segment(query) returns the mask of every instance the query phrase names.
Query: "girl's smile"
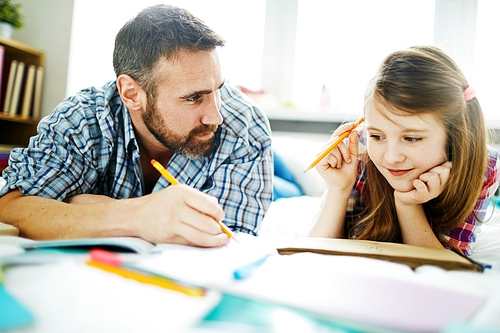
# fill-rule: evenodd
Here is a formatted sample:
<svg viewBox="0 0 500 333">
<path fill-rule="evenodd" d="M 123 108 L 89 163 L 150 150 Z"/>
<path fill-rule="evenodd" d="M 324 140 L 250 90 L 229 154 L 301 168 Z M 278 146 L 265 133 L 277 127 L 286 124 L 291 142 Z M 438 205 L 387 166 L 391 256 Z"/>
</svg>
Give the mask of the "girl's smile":
<svg viewBox="0 0 500 333">
<path fill-rule="evenodd" d="M 408 173 L 411 170 L 400 170 L 388 169 L 388 170 L 391 174 L 392 175 L 396 177 L 402 176 Z"/>
<path fill-rule="evenodd" d="M 381 173 L 395 190 L 402 192 L 407 192 L 413 190 L 413 181 L 430 169 L 446 161 L 446 151 L 447 137 L 444 127 L 435 116 L 429 113 L 416 115 L 409 114 L 405 115 L 396 114 L 379 104 L 370 103 L 366 109 L 365 120 L 367 128 L 367 148 L 370 158 Z"/>
</svg>

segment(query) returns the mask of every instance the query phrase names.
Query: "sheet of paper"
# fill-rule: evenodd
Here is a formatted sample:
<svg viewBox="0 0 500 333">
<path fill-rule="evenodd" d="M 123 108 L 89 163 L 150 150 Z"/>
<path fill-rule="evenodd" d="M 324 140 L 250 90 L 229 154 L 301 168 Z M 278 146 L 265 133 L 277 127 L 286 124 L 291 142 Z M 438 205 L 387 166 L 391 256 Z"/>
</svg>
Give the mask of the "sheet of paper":
<svg viewBox="0 0 500 333">
<path fill-rule="evenodd" d="M 224 284 L 232 282 L 235 270 L 245 265 L 260 259 L 264 256 L 269 254 L 278 256 L 277 249 L 268 243 L 255 237 L 246 237 L 243 235 L 237 235 L 239 243 L 231 242 L 228 246 L 217 248 L 202 248 L 173 244 L 159 244 L 157 247 L 161 254 L 152 255 L 138 262 L 131 264 L 131 266 L 153 272 L 174 279 L 199 286 L 206 287 L 210 287 L 214 285 Z"/>
<path fill-rule="evenodd" d="M 242 264 L 250 262 L 265 253 L 266 247 L 253 246 L 252 242 L 215 249 L 206 249 L 178 246 L 171 246 L 163 248 L 162 254 L 148 259 L 136 265 L 166 276 L 198 285 L 211 287 L 224 292 L 246 297 L 266 300 L 307 310 L 333 318 L 362 322 L 367 324 L 399 330 L 426 332 L 438 331 L 452 320 L 466 320 L 486 301 L 485 295 L 464 292 L 460 290 L 420 283 L 417 274 L 406 266 L 378 260 L 356 257 L 328 256 L 309 253 L 304 253 L 285 256 L 273 254 L 245 280 L 235 280 L 232 276 L 233 271 Z"/>
<path fill-rule="evenodd" d="M 451 321 L 458 319 L 464 321 L 477 311 L 486 300 L 486 295 L 467 293 L 457 290 L 431 286 L 418 282 L 414 272 L 401 265 L 371 259 L 316 255 L 307 253 L 288 256 L 278 256 L 269 258 L 250 278 L 239 283 L 233 283 L 220 286 L 221 290 L 239 295 L 272 301 L 308 310 L 336 318 L 357 321 L 398 330 L 421 332 L 437 332 Z"/>
<path fill-rule="evenodd" d="M 209 291 L 205 297 L 191 297 L 181 293 L 130 279 L 75 261 L 63 261 L 52 264 L 40 265 L 23 265 L 10 268 L 5 271 L 5 284 L 13 296 L 28 309 L 33 312 L 36 321 L 34 326 L 22 332 L 50 333 L 57 332 L 88 333 L 86 332 L 118 332 L 123 333 L 150 332 L 186 332 L 189 327 L 202 318 L 219 302 L 220 296 L 217 291 Z"/>
</svg>

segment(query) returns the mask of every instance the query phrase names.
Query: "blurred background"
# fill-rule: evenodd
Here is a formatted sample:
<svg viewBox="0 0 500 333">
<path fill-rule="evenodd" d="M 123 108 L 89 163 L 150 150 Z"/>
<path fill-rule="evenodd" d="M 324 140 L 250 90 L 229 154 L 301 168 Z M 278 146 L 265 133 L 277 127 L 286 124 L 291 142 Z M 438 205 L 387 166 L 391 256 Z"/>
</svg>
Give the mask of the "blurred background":
<svg viewBox="0 0 500 333">
<path fill-rule="evenodd" d="M 471 85 L 475 87 L 490 127 L 500 127 L 499 103 L 494 99 L 500 89 L 500 21 L 496 18 L 500 12 L 500 1 L 492 0 L 256 0 L 249 1 L 228 0 L 140 0 L 19 0 L 25 19 L 25 28 L 14 31 L 13 38 L 45 51 L 45 80 L 42 115 L 46 115 L 64 98 L 87 86 L 99 86 L 115 78 L 112 68 L 112 54 L 115 35 L 124 23 L 145 7 L 163 2 L 183 7 L 203 20 L 228 42 L 219 52 L 226 81 L 240 87 L 259 103 L 268 114 L 275 130 L 309 131 L 306 126 L 327 123 L 331 131 L 331 123 L 358 118 L 362 113 L 364 90 L 382 59 L 392 51 L 419 44 L 430 44 L 440 46 L 455 59 L 465 73 Z"/>
</svg>

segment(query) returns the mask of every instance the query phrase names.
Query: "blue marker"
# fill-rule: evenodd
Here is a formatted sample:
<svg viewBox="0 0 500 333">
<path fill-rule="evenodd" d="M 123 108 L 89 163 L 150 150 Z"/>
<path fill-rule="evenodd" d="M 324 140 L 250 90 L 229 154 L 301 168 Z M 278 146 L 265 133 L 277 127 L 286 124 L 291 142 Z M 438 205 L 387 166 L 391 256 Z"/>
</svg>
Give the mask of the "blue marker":
<svg viewBox="0 0 500 333">
<path fill-rule="evenodd" d="M 270 255 L 271 254 L 266 254 L 266 255 L 256 261 L 243 266 L 238 269 L 234 271 L 234 278 L 239 280 L 247 278 L 255 268 L 263 264 Z"/>
</svg>

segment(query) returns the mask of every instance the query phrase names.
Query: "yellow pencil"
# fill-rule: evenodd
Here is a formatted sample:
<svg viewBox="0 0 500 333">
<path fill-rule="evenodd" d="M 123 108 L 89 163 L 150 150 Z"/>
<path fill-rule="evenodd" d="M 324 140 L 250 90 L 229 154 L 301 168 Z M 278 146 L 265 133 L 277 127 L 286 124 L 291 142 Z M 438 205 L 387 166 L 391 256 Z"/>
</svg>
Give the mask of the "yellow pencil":
<svg viewBox="0 0 500 333">
<path fill-rule="evenodd" d="M 330 152 L 341 142 L 360 124 L 364 121 L 364 117 L 361 117 L 354 125 L 352 129 L 345 132 L 329 147 L 306 169 L 303 171 L 305 172 L 311 169 L 317 164 Z"/>
<path fill-rule="evenodd" d="M 172 185 L 179 185 L 180 183 L 163 167 L 164 166 L 154 159 L 153 160 L 152 158 L 151 163 Z M 224 223 L 220 221 L 216 221 L 220 226 L 222 230 L 228 237 L 232 238 L 237 242 L 238 242 L 237 238 L 235 236 L 232 232 Z"/>
<path fill-rule="evenodd" d="M 153 160 L 152 158 L 151 163 L 172 185 L 179 185 L 180 183 L 163 167 L 164 166 L 154 159 Z"/>
<path fill-rule="evenodd" d="M 86 262 L 86 264 L 93 267 L 99 268 L 108 272 L 120 275 L 120 276 L 138 281 L 144 283 L 158 286 L 163 288 L 181 292 L 187 295 L 192 296 L 205 296 L 205 291 L 203 288 L 191 286 L 186 286 L 168 279 L 146 274 L 129 269 L 115 266 L 100 262 L 98 261 L 90 260 Z"/>
</svg>

